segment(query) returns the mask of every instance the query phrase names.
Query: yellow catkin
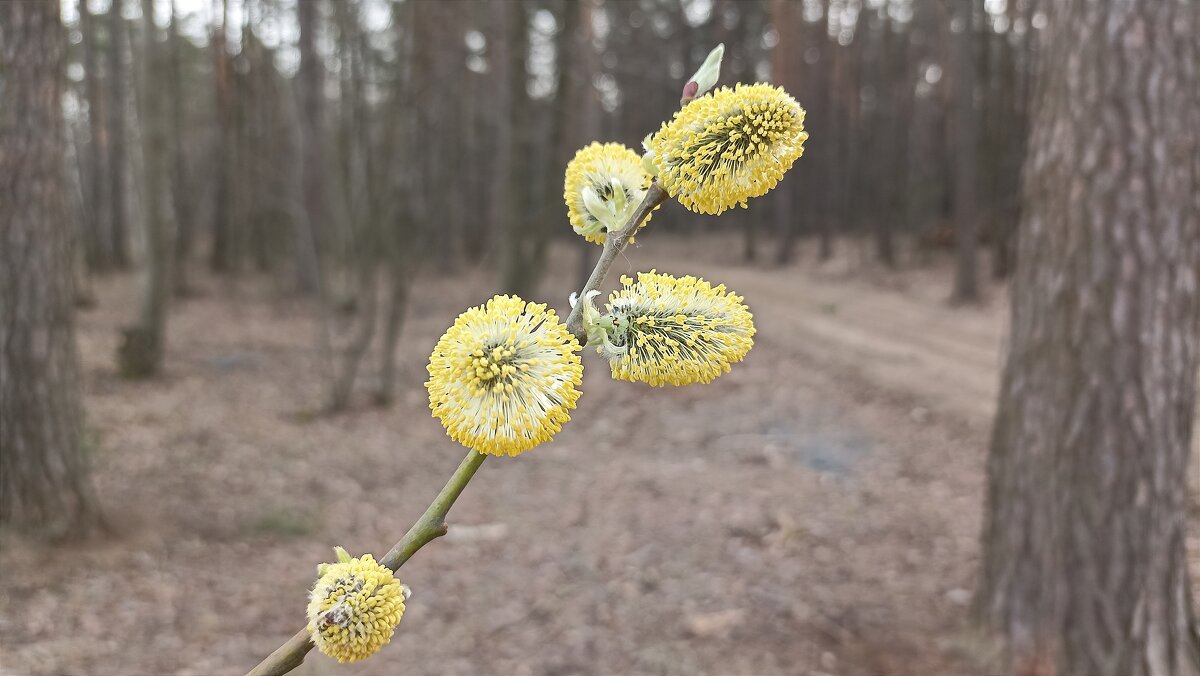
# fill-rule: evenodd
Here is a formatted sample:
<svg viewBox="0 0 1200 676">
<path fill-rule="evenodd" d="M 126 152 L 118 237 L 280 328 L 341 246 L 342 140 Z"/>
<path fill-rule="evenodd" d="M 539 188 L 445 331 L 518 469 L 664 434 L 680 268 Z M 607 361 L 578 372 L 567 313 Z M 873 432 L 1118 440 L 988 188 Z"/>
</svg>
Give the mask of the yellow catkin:
<svg viewBox="0 0 1200 676">
<path fill-rule="evenodd" d="M 649 140 L 648 145 L 658 172 L 658 179 L 668 193 L 691 211 L 708 214 L 719 214 L 738 205 L 745 207 L 748 199 L 760 196 L 772 189 L 803 153 L 803 147 L 808 135 L 804 128 L 805 111 L 782 88 L 760 83 L 719 88 L 688 103 Z"/>
<path fill-rule="evenodd" d="M 435 347 L 428 366 L 430 407 L 451 438 L 479 452 L 496 455 L 517 455 L 552 438 L 568 420 L 580 394 L 577 388 L 582 379 L 581 346 L 555 314 L 543 304 L 527 303 L 518 297 L 501 295 L 461 314 Z"/>
<path fill-rule="evenodd" d="M 331 564 L 323 564 L 318 568 L 320 576 L 312 590 L 307 612 L 309 633 L 314 644 L 322 653 L 343 663 L 361 660 L 373 654 L 389 642 L 404 612 L 405 588 L 389 569 L 379 564 L 369 554 L 353 559 L 342 548 L 337 548 L 339 562 Z"/>
<path fill-rule="evenodd" d="M 564 199 L 568 209 L 568 217 L 574 231 L 594 243 L 603 244 L 608 231 L 620 228 L 634 212 L 644 197 L 652 179 L 644 169 L 639 154 L 619 143 L 593 143 L 578 151 L 566 168 L 564 186 Z M 590 203 L 584 198 L 587 190 L 592 191 Z"/>
<path fill-rule="evenodd" d="M 707 383 L 730 370 L 730 365 L 742 360 L 752 346 L 755 332 L 751 314 L 738 295 L 728 292 L 722 284 L 714 287 L 706 281 L 690 276 L 678 278 L 653 271 L 639 274 L 636 282 L 624 275 L 621 279 L 623 288 L 610 295 L 608 308 L 617 328 L 603 352 L 608 357 L 613 377 L 621 380 L 646 383 L 655 386 Z"/>
</svg>

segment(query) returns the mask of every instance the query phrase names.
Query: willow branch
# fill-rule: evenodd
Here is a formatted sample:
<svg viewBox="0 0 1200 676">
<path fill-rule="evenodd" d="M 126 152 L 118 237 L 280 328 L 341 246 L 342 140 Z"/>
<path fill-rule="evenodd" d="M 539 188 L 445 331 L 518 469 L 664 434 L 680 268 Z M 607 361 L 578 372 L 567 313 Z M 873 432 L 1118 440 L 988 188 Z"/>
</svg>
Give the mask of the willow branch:
<svg viewBox="0 0 1200 676">
<path fill-rule="evenodd" d="M 486 456 L 471 450 L 435 499 L 420 518 L 379 562 L 395 572 L 425 545 L 447 532 L 446 515 L 483 462 Z M 669 196 L 655 181 L 630 219 L 619 230 L 608 233 L 601 255 L 580 295 L 581 302 L 577 303 L 569 315 L 566 324 L 568 329 L 577 336 L 581 344 L 586 344 L 586 335 L 582 327 L 582 307 L 588 293 L 599 289 L 616 259 L 651 212 Z M 313 646 L 306 628 L 298 632 L 248 673 L 247 676 L 282 676 L 299 666 Z"/>
<path fill-rule="evenodd" d="M 449 511 L 487 456 L 471 449 L 441 491 L 420 518 L 380 561 L 382 565 L 394 571 L 399 569 L 405 563 L 421 548 L 436 538 L 446 534 L 448 528 L 445 519 Z"/>
<path fill-rule="evenodd" d="M 566 322 L 566 328 L 577 337 L 581 345 L 586 344 L 586 334 L 582 326 L 582 313 L 587 294 L 599 288 L 606 278 L 611 267 L 618 256 L 624 250 L 639 227 L 656 207 L 669 197 L 657 182 L 653 182 L 639 206 L 622 228 L 614 232 L 609 232 L 605 240 L 602 253 L 594 268 Z"/>
<path fill-rule="evenodd" d="M 446 515 L 487 456 L 471 450 L 421 517 L 379 562 L 393 571 L 397 570 L 425 545 L 447 532 Z M 299 666 L 313 646 L 306 627 L 298 632 L 248 673 L 247 676 L 282 676 Z"/>
</svg>

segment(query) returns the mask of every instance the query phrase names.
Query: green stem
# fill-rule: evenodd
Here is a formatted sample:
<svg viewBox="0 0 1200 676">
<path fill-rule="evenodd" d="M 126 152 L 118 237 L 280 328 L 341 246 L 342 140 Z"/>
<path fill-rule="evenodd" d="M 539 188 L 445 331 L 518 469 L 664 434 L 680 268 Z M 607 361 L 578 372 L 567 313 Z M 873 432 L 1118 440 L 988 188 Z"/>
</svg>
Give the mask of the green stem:
<svg viewBox="0 0 1200 676">
<path fill-rule="evenodd" d="M 446 516 L 452 506 L 472 478 L 487 456 L 471 449 L 443 488 L 421 517 L 379 562 L 393 571 L 398 569 L 426 544 L 447 532 Z"/>
<path fill-rule="evenodd" d="M 421 517 L 379 562 L 395 572 L 425 545 L 448 532 L 445 517 L 485 459 L 485 455 L 471 450 Z M 246 676 L 282 676 L 299 666 L 313 646 L 308 631 L 303 628 L 249 672 Z"/>
</svg>

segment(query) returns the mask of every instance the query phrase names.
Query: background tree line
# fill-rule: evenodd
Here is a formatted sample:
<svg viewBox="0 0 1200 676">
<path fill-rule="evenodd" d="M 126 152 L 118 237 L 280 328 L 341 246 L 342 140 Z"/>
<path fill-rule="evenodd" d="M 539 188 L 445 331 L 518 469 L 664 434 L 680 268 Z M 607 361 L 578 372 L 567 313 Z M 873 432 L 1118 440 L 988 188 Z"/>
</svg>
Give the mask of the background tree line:
<svg viewBox="0 0 1200 676">
<path fill-rule="evenodd" d="M 216 272 L 269 271 L 298 292 L 343 295 L 364 284 L 368 270 L 404 279 L 413 265 L 399 249 L 419 248 L 440 266 L 492 264 L 514 292 L 532 285 L 550 237 L 567 237 L 557 197 L 560 170 L 583 140 L 598 137 L 635 145 L 668 111 L 684 72 L 716 42 L 727 43 L 725 82 L 767 80 L 782 84 L 806 106 L 814 133 L 807 161 L 775 198 L 719 223 L 667 211 L 655 223 L 666 229 L 737 228 L 746 260 L 790 261 L 801 238 L 812 237 L 821 260 L 833 255 L 837 237 L 871 238 L 876 257 L 887 266 L 920 260 L 924 248 L 982 241 L 992 247 L 991 265 L 976 262 L 975 246 L 963 247 L 958 295 L 972 300 L 981 273 L 1008 274 L 1018 205 L 1014 196 L 1026 138 L 1031 38 L 1038 21 L 1027 1 L 921 2 L 907 0 L 544 0 L 426 2 L 375 0 L 176 0 L 136 4 L 130 0 L 76 2 L 77 20 L 70 24 L 70 126 L 85 270 L 96 275 L 154 257 L 131 254 L 152 193 L 169 192 L 175 291 L 187 293 L 189 268 L 203 263 Z M 156 124 L 165 134 L 162 186 L 129 180 L 154 156 L 129 151 Z M 138 16 L 147 6 L 158 11 L 151 23 Z M 402 292 L 379 306 L 403 304 Z"/>
</svg>

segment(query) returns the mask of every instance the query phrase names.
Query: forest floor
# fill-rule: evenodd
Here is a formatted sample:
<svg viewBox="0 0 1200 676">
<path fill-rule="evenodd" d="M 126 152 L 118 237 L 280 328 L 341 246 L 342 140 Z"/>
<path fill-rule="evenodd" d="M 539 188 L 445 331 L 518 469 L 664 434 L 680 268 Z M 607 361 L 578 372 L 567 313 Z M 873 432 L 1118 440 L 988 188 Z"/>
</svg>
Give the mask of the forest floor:
<svg viewBox="0 0 1200 676">
<path fill-rule="evenodd" d="M 890 275 L 842 260 L 819 268 L 808 262 L 782 269 L 740 264 L 735 243 L 658 237 L 628 254 L 612 275 L 649 269 L 702 275 L 744 294 L 759 331 L 748 360 L 710 385 L 665 390 L 611 381 L 597 356 L 586 353 L 584 394 L 573 420 L 554 441 L 517 458 L 489 459 L 452 512 L 450 535 L 421 551 L 400 573 L 414 593 L 395 639 L 379 656 L 344 667 L 313 653 L 297 674 L 890 674 L 985 673 L 989 651 L 966 627 L 977 562 L 986 442 L 995 393 L 1006 300 L 998 286 L 981 307 L 948 306 L 949 269 L 939 265 Z M 123 382 L 112 367 L 119 324 L 134 315 L 135 283 L 129 276 L 97 282 L 98 307 L 80 314 L 79 331 L 97 488 L 116 535 L 70 546 L 49 546 L 4 536 L 0 556 L 0 674 L 241 674 L 299 628 L 317 562 L 330 560 L 332 546 L 380 554 L 408 528 L 463 456 L 429 414 L 423 384 L 428 351 L 459 311 L 490 296 L 492 278 L 466 270 L 450 279 L 425 275 L 416 282 L 400 350 L 398 400 L 386 410 L 369 403 L 377 355 L 368 357 L 351 411 L 331 417 L 319 415 L 323 378 L 312 308 L 263 279 L 199 280 L 200 293 L 172 310 L 166 376 L 153 382 Z M 541 297 L 564 312 L 576 253 L 571 248 L 544 284 Z"/>
</svg>

